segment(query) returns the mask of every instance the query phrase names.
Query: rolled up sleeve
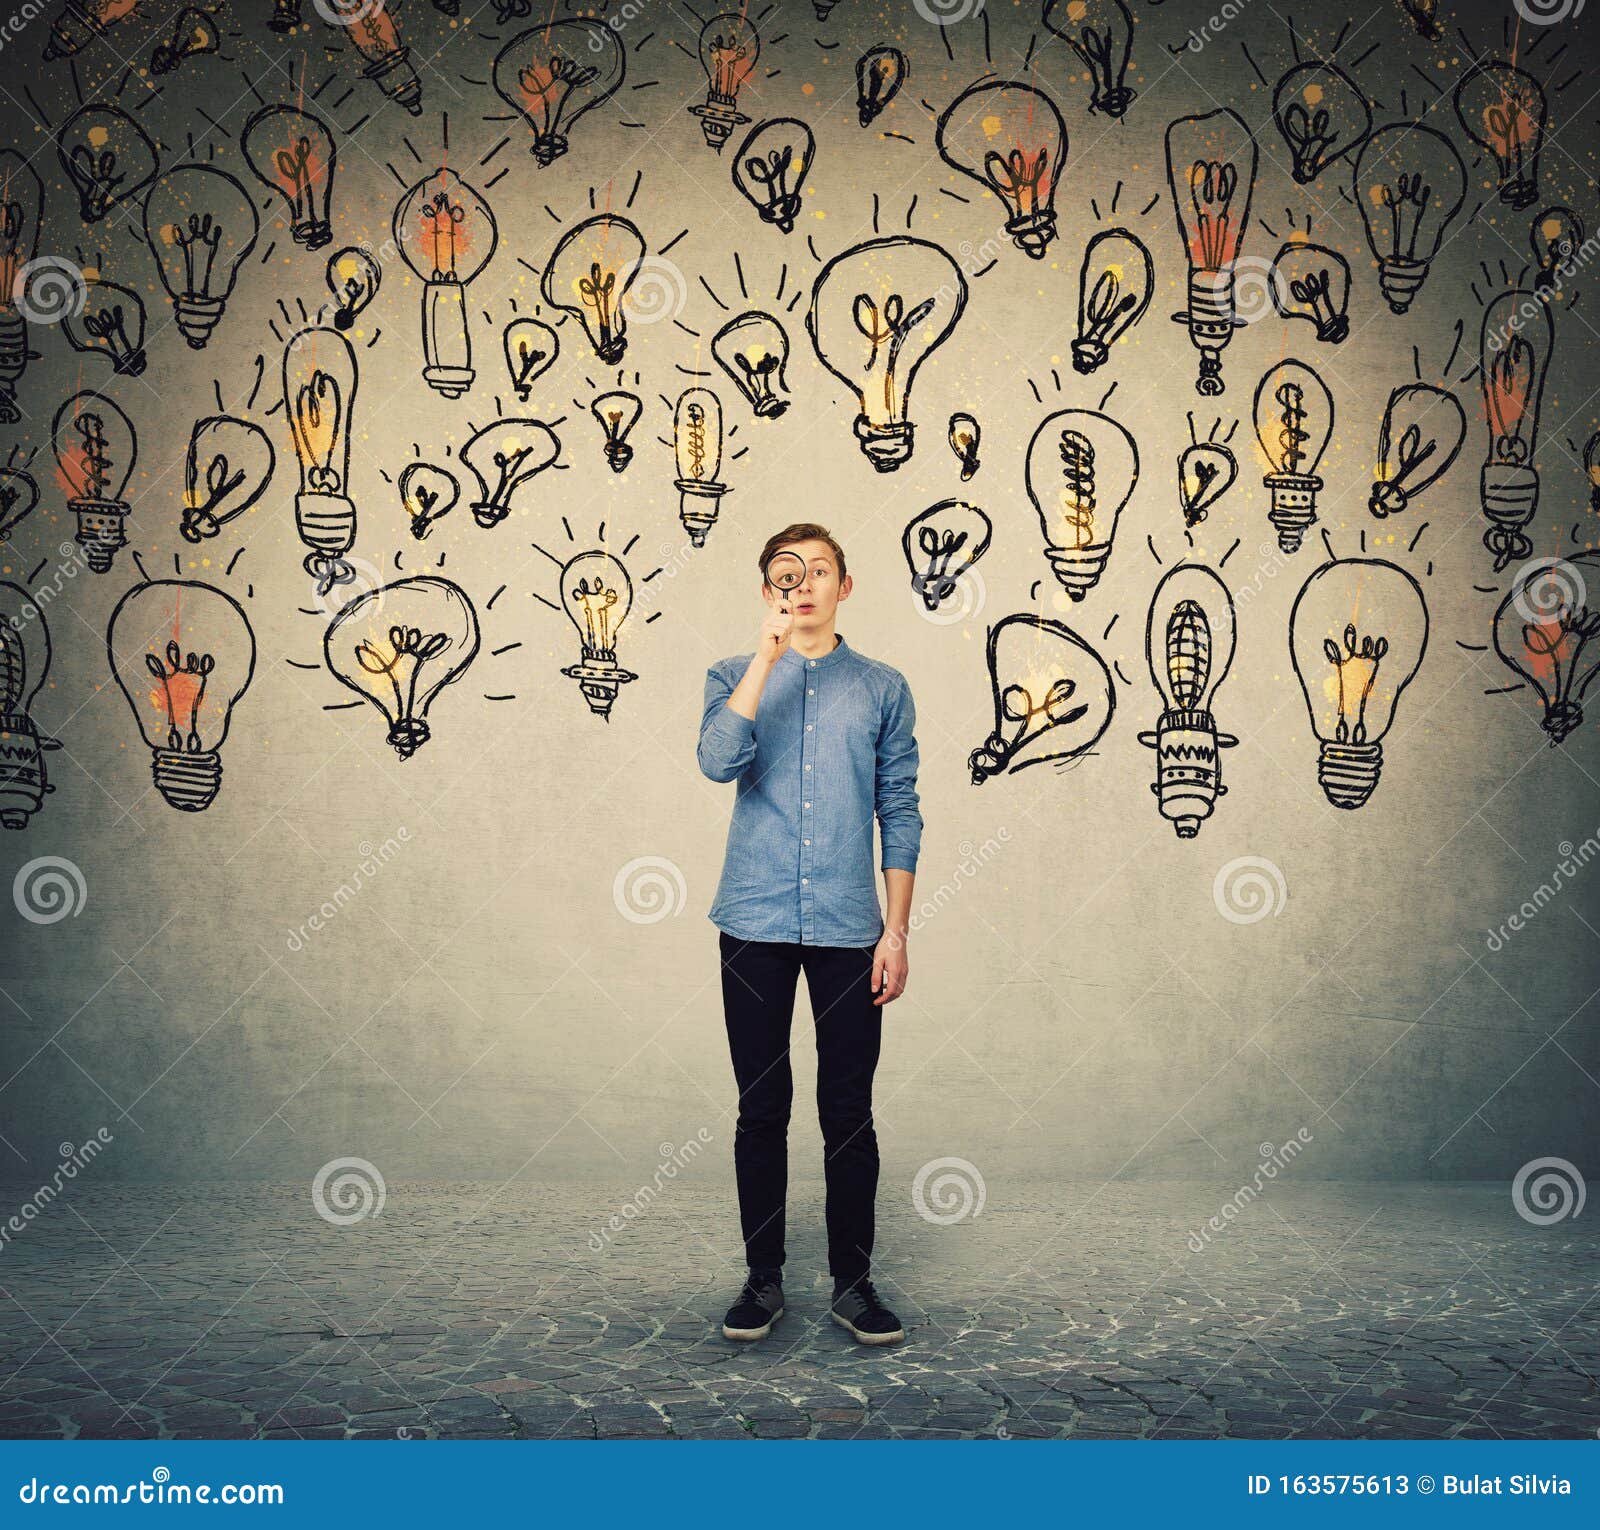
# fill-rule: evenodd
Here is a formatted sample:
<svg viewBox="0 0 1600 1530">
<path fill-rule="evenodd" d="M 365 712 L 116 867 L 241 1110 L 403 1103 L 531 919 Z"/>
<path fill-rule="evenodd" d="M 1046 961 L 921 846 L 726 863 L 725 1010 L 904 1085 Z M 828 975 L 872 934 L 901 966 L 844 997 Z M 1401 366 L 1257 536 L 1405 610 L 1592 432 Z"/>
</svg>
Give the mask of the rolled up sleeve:
<svg viewBox="0 0 1600 1530">
<path fill-rule="evenodd" d="M 707 670 L 703 716 L 699 732 L 698 761 L 702 773 L 713 781 L 724 783 L 736 779 L 755 758 L 754 722 L 733 711 L 726 704 L 733 688 L 716 665 Z"/>
<path fill-rule="evenodd" d="M 883 869 L 917 870 L 923 822 L 916 785 L 919 755 L 915 734 L 915 708 L 908 683 L 900 676 L 898 687 L 889 701 L 879 735 L 877 749 L 875 808 L 880 827 Z"/>
</svg>

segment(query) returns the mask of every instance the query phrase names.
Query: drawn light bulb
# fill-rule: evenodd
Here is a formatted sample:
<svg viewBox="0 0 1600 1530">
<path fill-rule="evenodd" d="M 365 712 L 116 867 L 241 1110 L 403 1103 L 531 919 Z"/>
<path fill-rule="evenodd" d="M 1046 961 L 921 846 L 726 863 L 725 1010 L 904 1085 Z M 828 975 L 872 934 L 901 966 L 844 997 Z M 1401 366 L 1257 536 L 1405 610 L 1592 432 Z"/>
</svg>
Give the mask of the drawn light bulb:
<svg viewBox="0 0 1600 1530">
<path fill-rule="evenodd" d="M 1150 304 L 1154 283 L 1153 261 L 1147 246 L 1127 229 L 1115 228 L 1098 232 L 1087 244 L 1079 278 L 1078 331 L 1072 346 L 1073 367 L 1081 374 L 1091 374 L 1107 361 L 1110 348 L 1142 318 Z"/>
<path fill-rule="evenodd" d="M 1547 113 L 1547 98 L 1538 81 L 1529 72 L 1504 62 L 1494 61 L 1477 65 L 1462 77 L 1453 96 L 1457 114 L 1468 135 L 1493 156 L 1499 173 L 1499 200 L 1514 208 L 1525 208 L 1537 198 L 1539 161 Z"/>
<path fill-rule="evenodd" d="M 1139 742 L 1156 750 L 1158 776 L 1152 786 L 1162 817 L 1172 823 L 1178 839 L 1193 838 L 1227 788 L 1220 782 L 1221 749 L 1238 744 L 1235 736 L 1217 732 L 1213 700 L 1231 665 L 1236 643 L 1236 615 L 1232 596 L 1218 574 L 1202 564 L 1179 564 L 1168 572 L 1155 589 L 1148 616 L 1145 642 L 1148 667 L 1164 706 L 1155 730 L 1139 733 Z"/>
<path fill-rule="evenodd" d="M 735 187 L 750 201 L 763 221 L 777 226 L 781 232 L 791 233 L 801 206 L 801 188 L 815 155 L 815 138 L 807 124 L 796 118 L 779 118 L 761 123 L 746 136 L 735 155 L 732 174 Z"/>
<path fill-rule="evenodd" d="M 1119 423 L 1096 411 L 1070 409 L 1047 416 L 1033 434 L 1026 461 L 1026 487 L 1043 529 L 1046 555 L 1055 578 L 1074 603 L 1083 600 L 1100 578 L 1109 556 L 1120 512 L 1131 497 L 1139 475 L 1139 459 L 1135 440 Z"/>
<path fill-rule="evenodd" d="M 1411 501 L 1441 477 L 1453 463 L 1465 439 L 1467 425 L 1464 410 L 1452 392 L 1418 382 L 1392 390 L 1381 422 L 1377 452 L 1377 467 L 1369 501 L 1369 511 L 1379 519 L 1405 510 Z"/>
<path fill-rule="evenodd" d="M 1324 482 L 1315 472 L 1331 438 L 1334 420 L 1334 401 L 1325 383 L 1314 370 L 1291 358 L 1266 371 L 1258 385 L 1254 403 L 1255 431 L 1270 470 L 1262 480 L 1271 493 L 1270 523 L 1276 528 L 1280 551 L 1289 555 L 1299 550 L 1306 529 L 1316 521 L 1316 496 Z"/>
<path fill-rule="evenodd" d="M 1379 265 L 1379 286 L 1393 313 L 1405 314 L 1425 279 L 1446 230 L 1464 201 L 1466 180 L 1460 156 L 1449 140 L 1432 129 L 1416 124 L 1399 124 L 1374 132 L 1358 155 L 1354 175 L 1356 199 L 1362 214 L 1367 241 Z"/>
<path fill-rule="evenodd" d="M 460 677 L 478 653 L 480 637 L 476 611 L 463 590 L 448 579 L 420 575 L 370 590 L 352 600 L 334 618 L 324 635 L 324 657 L 331 674 L 374 706 L 388 722 L 387 740 L 402 761 L 410 759 L 432 736 L 429 714 L 441 691 Z"/>
<path fill-rule="evenodd" d="M 1411 19 L 1418 36 L 1435 41 L 1441 34 L 1436 19 L 1438 0 L 1401 0 L 1402 8 Z"/>
<path fill-rule="evenodd" d="M 335 13 L 330 19 L 343 30 L 364 63 L 363 76 L 374 81 L 385 97 L 399 104 L 413 117 L 421 114 L 421 86 L 396 18 L 387 8 L 385 0 L 324 0 L 324 4 Z"/>
<path fill-rule="evenodd" d="M 162 282 L 174 305 L 178 325 L 191 349 L 203 348 L 223 314 L 242 262 L 254 247 L 259 233 L 259 220 L 251 198 L 231 175 L 207 165 L 186 165 L 157 179 L 144 204 L 145 239 L 156 259 Z"/>
<path fill-rule="evenodd" d="M 957 412 L 951 415 L 948 427 L 948 440 L 951 448 L 961 465 L 961 481 L 968 482 L 980 468 L 981 425 L 975 416 L 964 412 Z"/>
<path fill-rule="evenodd" d="M 1327 62 L 1310 62 L 1291 68 L 1280 80 L 1274 93 L 1273 112 L 1277 128 L 1291 151 L 1293 179 L 1300 184 L 1310 184 L 1330 166 L 1358 149 L 1372 130 L 1371 106 L 1358 86 L 1342 70 Z"/>
<path fill-rule="evenodd" d="M 873 239 L 832 258 L 817 277 L 807 318 L 807 330 L 822 364 L 855 392 L 860 406 L 854 427 L 861 449 L 878 472 L 894 471 L 912 455 L 915 427 L 908 414 L 913 383 L 921 364 L 951 333 L 965 308 L 968 282 L 953 258 L 937 245 L 907 236 Z"/>
<path fill-rule="evenodd" d="M 1221 109 L 1207 114 L 1178 119 L 1168 126 L 1165 141 L 1168 181 L 1188 262 L 1187 308 L 1177 319 L 1188 327 L 1191 343 L 1201 354 L 1195 391 L 1211 397 L 1223 392 L 1220 354 L 1240 322 L 1235 313 L 1235 266 L 1247 226 L 1257 167 L 1257 147 L 1242 119 L 1229 109 Z"/>
<path fill-rule="evenodd" d="M 625 76 L 625 53 L 615 30 L 590 18 L 553 21 L 518 34 L 495 56 L 492 78 L 495 90 L 526 122 L 534 134 L 530 152 L 542 167 L 568 152 L 570 134 L 581 116 L 616 93 Z"/>
<path fill-rule="evenodd" d="M 1327 562 L 1312 575 L 1297 596 L 1290 617 L 1291 656 L 1319 746 L 1318 780 L 1328 800 L 1336 807 L 1353 810 L 1366 803 L 1379 779 L 1383 760 L 1383 741 L 1391 726 L 1399 698 L 1420 667 L 1427 643 L 1428 616 L 1421 588 L 1410 574 L 1390 562 L 1376 559 L 1344 559 Z"/>
<path fill-rule="evenodd" d="M 301 0 L 273 0 L 273 11 L 268 20 L 269 29 L 281 35 L 291 32 L 301 24 Z"/>
<path fill-rule="evenodd" d="M 1587 440 L 1583 453 L 1583 465 L 1586 479 L 1589 485 L 1589 508 L 1600 513 L 1600 432 L 1596 432 Z"/>
<path fill-rule="evenodd" d="M 475 377 L 466 307 L 466 287 L 488 264 L 498 244 L 498 226 L 489 205 L 451 169 L 442 167 L 416 184 L 396 205 L 392 231 L 404 262 L 423 281 L 422 318 L 425 364 L 422 375 L 427 384 L 447 398 L 457 398 L 469 389 Z"/>
<path fill-rule="evenodd" d="M 1066 41 L 1090 74 L 1091 90 L 1089 109 L 1114 118 L 1122 118 L 1136 95 L 1126 84 L 1135 21 L 1124 0 L 1046 0 L 1041 18 L 1046 29 Z"/>
<path fill-rule="evenodd" d="M 293 106 L 275 105 L 259 109 L 246 123 L 242 136 L 242 149 L 253 172 L 264 185 L 276 192 L 288 210 L 293 241 L 308 249 L 319 249 L 332 241 L 329 209 L 337 163 L 336 147 L 328 126 L 314 114 Z"/>
<path fill-rule="evenodd" d="M 238 517 L 258 501 L 269 484 L 275 463 L 275 454 L 269 438 L 262 429 L 251 422 L 226 415 L 200 419 L 192 430 L 185 463 L 185 495 L 179 533 L 192 544 L 216 536 L 223 525 Z"/>
<path fill-rule="evenodd" d="M 349 459 L 357 379 L 356 357 L 347 340 L 334 329 L 311 327 L 294 334 L 285 347 L 282 369 L 284 404 L 301 476 L 295 503 L 297 532 L 308 552 L 303 561 L 304 570 L 317 581 L 318 595 L 326 596 L 336 585 L 353 581 L 356 569 L 343 558 L 353 544 L 356 532 L 356 509 L 349 495 Z"/>
<path fill-rule="evenodd" d="M 1600 557 L 1591 550 L 1560 561 L 1535 563 L 1519 575 L 1495 614 L 1494 645 L 1503 662 L 1531 685 L 1542 703 L 1541 725 L 1552 746 L 1560 745 L 1584 720 L 1583 699 L 1600 668 L 1600 610 L 1591 603 L 1590 592 L 1600 580 Z"/>
<path fill-rule="evenodd" d="M 559 337 L 553 328 L 539 320 L 529 317 L 519 317 L 508 323 L 503 335 L 503 348 L 510 378 L 519 400 L 527 402 L 531 396 L 532 384 L 554 364 L 560 349 Z"/>
<path fill-rule="evenodd" d="M 58 740 L 41 736 L 31 715 L 32 706 L 47 677 L 52 655 L 49 631 L 40 601 L 22 586 L 0 580 L 0 829 L 25 830 L 32 815 L 41 809 L 44 797 L 55 789 L 49 782 L 43 754 L 61 747 Z"/>
<path fill-rule="evenodd" d="M 893 101 L 909 76 L 909 65 L 905 54 L 899 49 L 885 45 L 869 49 L 859 57 L 856 67 L 858 91 L 857 107 L 860 127 L 869 127 Z"/>
<path fill-rule="evenodd" d="M 549 427 L 537 420 L 503 418 L 475 433 L 460 451 L 460 459 L 480 483 L 480 498 L 471 506 L 477 524 L 487 529 L 498 526 L 514 509 L 527 508 L 520 503 L 526 485 L 557 461 L 561 445 Z"/>
<path fill-rule="evenodd" d="M 159 580 L 137 584 L 121 598 L 109 621 L 107 645 L 111 671 L 127 700 L 151 754 L 154 786 L 170 807 L 187 812 L 203 811 L 214 801 L 222 780 L 221 748 L 228 735 L 233 710 L 252 680 L 256 654 L 255 638 L 242 607 L 225 592 L 199 581 Z"/>
<path fill-rule="evenodd" d="M 1116 703 L 1111 673 L 1098 653 L 1079 634 L 1060 622 L 1027 612 L 1007 617 L 990 629 L 986 651 L 996 721 L 986 741 L 968 756 L 972 784 L 977 785 L 998 774 L 1048 762 L 1061 766 L 1091 750 L 1110 724 Z"/>
<path fill-rule="evenodd" d="M 159 76 L 173 72 L 181 63 L 190 58 L 219 53 L 221 45 L 221 35 L 216 23 L 208 13 L 199 9 L 187 8 L 179 13 L 164 41 L 158 44 L 151 55 L 150 66 L 152 74 Z"/>
<path fill-rule="evenodd" d="M 717 522 L 721 498 L 729 489 L 720 479 L 723 444 L 723 416 L 720 401 L 712 390 L 697 387 L 686 390 L 678 399 L 674 414 L 675 486 L 680 494 L 679 518 L 695 547 L 703 546 L 710 528 Z"/>
<path fill-rule="evenodd" d="M 706 100 L 687 109 L 700 119 L 705 143 L 719 153 L 734 129 L 752 120 L 738 110 L 739 93 L 755 69 L 762 41 L 754 24 L 744 14 L 724 13 L 713 16 L 699 32 L 698 55 L 707 80 Z"/>
<path fill-rule="evenodd" d="M 1191 444 L 1181 453 L 1178 462 L 1179 497 L 1186 528 L 1191 528 L 1206 519 L 1210 509 L 1235 482 L 1238 471 L 1237 459 L 1228 447 L 1218 442 L 1208 441 Z"/>
<path fill-rule="evenodd" d="M 131 420 L 113 401 L 95 392 L 83 391 L 65 400 L 55 416 L 52 429 L 52 444 L 58 467 L 58 481 L 66 491 L 68 509 L 76 518 L 75 542 L 83 548 L 89 568 L 98 574 L 109 571 L 116 551 L 126 543 L 124 523 L 129 511 L 127 489 L 137 458 L 137 440 Z"/>
<path fill-rule="evenodd" d="M 604 455 L 612 471 L 618 473 L 624 471 L 633 458 L 634 450 L 627 440 L 642 413 L 642 402 L 637 395 L 619 390 L 599 395 L 591 405 L 591 413 L 601 426 L 604 436 Z"/>
<path fill-rule="evenodd" d="M 335 301 L 334 325 L 339 331 L 349 331 L 356 319 L 376 296 L 382 281 L 382 269 L 369 252 L 363 248 L 352 246 L 337 251 L 328 258 L 325 273 L 326 284 Z"/>
<path fill-rule="evenodd" d="M 584 220 L 561 237 L 543 274 L 541 289 L 545 301 L 578 319 L 597 357 L 606 365 L 615 365 L 627 350 L 625 297 L 646 256 L 645 242 L 638 229 L 626 218 L 605 214 Z"/>
<path fill-rule="evenodd" d="M 426 539 L 435 523 L 449 513 L 460 499 L 460 484 L 454 475 L 444 468 L 422 461 L 412 461 L 401 473 L 398 483 L 398 490 L 409 519 L 411 535 L 418 540 Z"/>
<path fill-rule="evenodd" d="M 787 335 L 779 321 L 767 313 L 750 311 L 734 317 L 717 332 L 711 343 L 712 356 L 738 387 L 759 419 L 777 419 L 788 409 L 790 401 L 779 396 L 779 390 L 787 391 L 785 372 L 789 352 Z"/>
<path fill-rule="evenodd" d="M 16 150 L 0 150 L 0 423 L 16 423 L 22 418 L 15 394 L 31 355 L 27 322 L 20 304 L 28 279 L 28 268 L 36 255 L 43 210 L 44 191 L 41 180 Z"/>
<path fill-rule="evenodd" d="M 633 593 L 630 577 L 621 562 L 604 551 L 591 550 L 575 556 L 563 567 L 560 579 L 560 602 L 581 638 L 581 661 L 562 669 L 562 675 L 576 680 L 592 712 L 608 722 L 620 686 L 638 677 L 616 663 L 617 638 L 631 608 Z"/>
<path fill-rule="evenodd" d="M 1042 259 L 1057 230 L 1053 202 L 1067 152 L 1067 130 L 1052 98 L 1020 80 L 977 84 L 958 97 L 938 120 L 935 140 L 944 162 L 988 188 L 1004 206 L 1008 218 L 1003 228 L 1018 248 L 1034 259 Z"/>
<path fill-rule="evenodd" d="M 1343 256 L 1325 246 L 1307 242 L 1285 243 L 1274 260 L 1270 286 L 1274 306 L 1282 317 L 1312 323 L 1319 341 L 1340 344 L 1349 334 L 1348 307 L 1351 269 Z"/>
<path fill-rule="evenodd" d="M 159 164 L 155 145 L 133 117 L 113 106 L 93 104 L 80 109 L 64 122 L 57 135 L 58 158 L 78 197 L 80 216 L 89 224 L 103 219 L 113 207 L 133 197 L 155 178 Z"/>
<path fill-rule="evenodd" d="M 920 596 L 928 612 L 934 612 L 960 588 L 958 581 L 987 551 L 992 537 L 992 522 L 980 508 L 958 499 L 948 499 L 926 509 L 908 523 L 902 537 L 902 549 L 911 572 L 912 589 Z"/>
<path fill-rule="evenodd" d="M 138 14 L 140 0 L 65 0 L 62 11 L 51 24 L 50 36 L 43 51 L 43 58 L 51 61 L 74 56 L 112 27 Z"/>
<path fill-rule="evenodd" d="M 146 311 L 142 300 L 135 291 L 85 272 L 83 307 L 75 313 L 70 307 L 63 315 L 63 328 L 72 347 L 81 352 L 102 354 L 109 358 L 114 373 L 124 376 L 139 376 L 145 371 L 147 360 L 143 347 L 146 324 Z"/>
<path fill-rule="evenodd" d="M 40 491 L 37 482 L 29 472 L 19 468 L 0 468 L 0 544 L 9 541 L 12 531 L 39 505 Z"/>
<path fill-rule="evenodd" d="M 1538 267 L 1534 282 L 1535 291 L 1546 292 L 1554 290 L 1569 273 L 1584 242 L 1584 228 L 1581 220 L 1571 208 L 1560 206 L 1547 208 L 1535 217 L 1530 228 L 1530 242 Z"/>
<path fill-rule="evenodd" d="M 1501 294 L 1484 312 L 1480 345 L 1480 374 L 1488 433 L 1488 448 L 1480 479 L 1480 505 L 1490 524 L 1483 537 L 1485 547 L 1495 555 L 1495 571 L 1531 554 L 1533 545 L 1524 530 L 1537 510 L 1540 484 L 1535 462 L 1543 387 L 1555 338 L 1550 309 L 1533 294 L 1519 289 Z"/>
</svg>

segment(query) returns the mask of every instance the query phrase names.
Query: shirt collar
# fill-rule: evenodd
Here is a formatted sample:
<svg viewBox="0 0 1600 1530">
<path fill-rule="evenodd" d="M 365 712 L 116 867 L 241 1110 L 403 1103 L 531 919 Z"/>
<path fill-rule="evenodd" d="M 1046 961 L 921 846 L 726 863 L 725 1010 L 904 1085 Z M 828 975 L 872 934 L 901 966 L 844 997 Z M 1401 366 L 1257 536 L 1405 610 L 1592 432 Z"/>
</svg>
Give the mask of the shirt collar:
<svg viewBox="0 0 1600 1530">
<path fill-rule="evenodd" d="M 812 661 L 808 660 L 791 647 L 785 650 L 781 660 L 791 662 L 809 668 L 814 662 L 814 667 L 821 668 L 843 662 L 850 651 L 849 646 L 841 633 L 836 632 L 837 641 L 832 651 Z"/>
</svg>

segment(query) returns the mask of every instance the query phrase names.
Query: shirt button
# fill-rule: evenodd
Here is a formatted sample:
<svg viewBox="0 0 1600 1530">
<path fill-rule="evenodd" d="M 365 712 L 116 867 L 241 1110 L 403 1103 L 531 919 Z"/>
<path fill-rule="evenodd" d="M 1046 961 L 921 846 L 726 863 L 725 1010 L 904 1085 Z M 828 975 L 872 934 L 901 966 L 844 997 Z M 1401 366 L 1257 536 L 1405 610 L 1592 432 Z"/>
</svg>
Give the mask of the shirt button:
<svg viewBox="0 0 1600 1530">
<path fill-rule="evenodd" d="M 809 763 L 805 765 L 804 769 L 808 772 L 813 768 Z"/>
<path fill-rule="evenodd" d="M 809 879 L 805 877 L 801 877 L 802 885 L 808 885 Z"/>
<path fill-rule="evenodd" d="M 807 723 L 806 727 L 806 731 L 813 731 L 813 725 Z"/>
<path fill-rule="evenodd" d="M 808 695 L 815 695 L 815 688 L 808 688 Z"/>
<path fill-rule="evenodd" d="M 816 667 L 816 661 L 812 659 L 809 663 L 809 667 L 814 668 Z"/>
<path fill-rule="evenodd" d="M 803 807 L 809 810 L 811 807 L 811 801 L 803 801 Z"/>
<path fill-rule="evenodd" d="M 811 842 L 810 838 L 803 838 L 803 845 L 809 846 Z"/>
</svg>

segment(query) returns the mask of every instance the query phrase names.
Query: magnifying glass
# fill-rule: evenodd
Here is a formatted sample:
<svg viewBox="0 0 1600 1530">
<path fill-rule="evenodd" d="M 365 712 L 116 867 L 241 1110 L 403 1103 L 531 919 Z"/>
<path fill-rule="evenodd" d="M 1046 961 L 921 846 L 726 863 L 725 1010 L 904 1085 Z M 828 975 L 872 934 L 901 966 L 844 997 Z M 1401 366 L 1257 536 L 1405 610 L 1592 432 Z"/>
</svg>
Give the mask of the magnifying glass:
<svg viewBox="0 0 1600 1530">
<path fill-rule="evenodd" d="M 783 610 L 787 615 L 787 603 L 790 593 L 804 582 L 808 571 L 805 561 L 799 554 L 786 550 L 779 550 L 770 557 L 763 569 L 764 581 L 775 593 L 783 604 Z"/>
</svg>

